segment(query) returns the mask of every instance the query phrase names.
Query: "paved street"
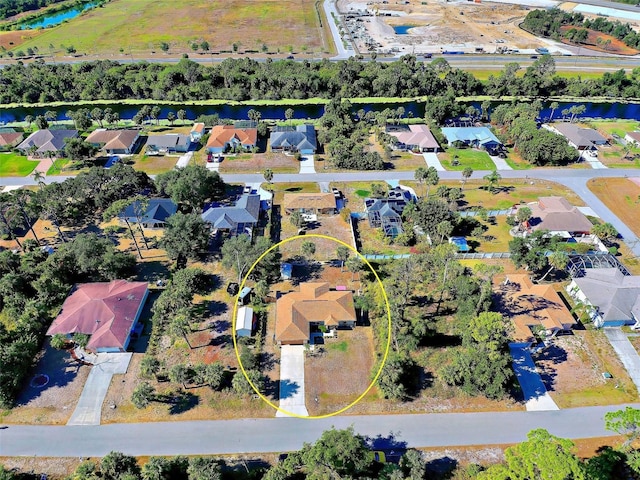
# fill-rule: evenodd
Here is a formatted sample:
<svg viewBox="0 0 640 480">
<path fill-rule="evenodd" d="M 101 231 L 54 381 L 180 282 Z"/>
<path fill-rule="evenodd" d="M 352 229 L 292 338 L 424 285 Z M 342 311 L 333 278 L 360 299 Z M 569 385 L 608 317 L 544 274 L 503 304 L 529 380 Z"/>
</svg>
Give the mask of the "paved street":
<svg viewBox="0 0 640 480">
<path fill-rule="evenodd" d="M 591 407 L 540 412 L 488 412 L 484 413 L 346 416 L 315 420 L 281 418 L 130 424 L 114 424 L 99 426 L 12 426 L 0 431 L 0 456 L 98 457 L 115 450 L 131 455 L 177 455 L 259 453 L 297 450 L 306 442 L 314 442 L 325 429 L 353 427 L 357 433 L 371 437 L 381 437 L 404 443 L 409 447 L 424 447 L 513 443 L 523 441 L 530 430 L 542 427 L 555 435 L 567 438 L 586 438 L 612 435 L 604 427 L 604 416 L 606 412 L 622 409 L 625 405 L 605 407 Z M 637 409 L 640 404 L 632 404 Z"/>
</svg>

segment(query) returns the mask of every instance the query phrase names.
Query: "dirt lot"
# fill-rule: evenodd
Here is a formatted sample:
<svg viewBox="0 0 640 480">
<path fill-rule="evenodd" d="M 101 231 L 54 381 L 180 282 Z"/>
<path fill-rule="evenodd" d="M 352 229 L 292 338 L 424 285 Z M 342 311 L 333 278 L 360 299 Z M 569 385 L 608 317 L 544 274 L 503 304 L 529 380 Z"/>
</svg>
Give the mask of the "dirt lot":
<svg viewBox="0 0 640 480">
<path fill-rule="evenodd" d="M 268 153 L 246 154 L 241 154 L 236 157 L 230 156 L 226 156 L 220 165 L 220 173 L 263 173 L 265 169 L 269 168 L 275 173 L 297 173 L 300 168 L 300 162 L 291 156 L 278 153 L 266 152 Z"/>
<path fill-rule="evenodd" d="M 483 48 L 485 52 L 494 53 L 498 47 L 525 49 L 534 49 L 541 46 L 548 46 L 548 43 L 520 29 L 518 25 L 527 13 L 526 6 L 498 3 L 481 3 L 410 0 L 407 5 L 400 5 L 401 2 L 377 3 L 368 6 L 365 1 L 339 0 L 339 7 L 342 12 L 367 10 L 371 15 L 377 7 L 379 16 L 367 16 L 351 22 L 356 31 L 358 47 L 362 52 L 368 51 L 365 42 L 368 37 L 382 45 L 378 51 L 384 53 L 390 52 L 411 53 L 439 52 L 443 50 L 461 50 L 472 53 L 476 48 Z M 394 33 L 393 26 L 412 26 L 407 35 L 398 35 Z"/>
<path fill-rule="evenodd" d="M 374 343 L 370 327 L 357 327 L 353 330 L 339 330 L 337 339 L 326 339 L 323 347 L 324 353 L 305 357 L 305 382 L 306 404 L 310 415 L 319 415 L 331 413 L 343 408 L 358 398 L 369 386 L 371 379 L 371 372 L 374 362 Z M 314 398 L 318 398 L 317 404 Z"/>
<path fill-rule="evenodd" d="M 589 29 L 587 39 L 584 44 L 579 45 L 588 49 L 608 53 L 626 55 L 634 55 L 638 54 L 638 51 L 626 45 L 625 43 L 610 35 L 605 34 Z M 608 41 L 610 42 L 606 49 L 597 44 L 599 39 L 602 43 Z M 563 33 L 571 29 L 571 26 L 564 26 L 559 29 Z M 576 45 L 564 40 L 562 42 L 571 45 Z"/>
<path fill-rule="evenodd" d="M 588 181 L 588 188 L 600 198 L 610 210 L 632 230 L 636 235 L 640 235 L 640 186 L 627 178 L 599 178 Z"/>
</svg>

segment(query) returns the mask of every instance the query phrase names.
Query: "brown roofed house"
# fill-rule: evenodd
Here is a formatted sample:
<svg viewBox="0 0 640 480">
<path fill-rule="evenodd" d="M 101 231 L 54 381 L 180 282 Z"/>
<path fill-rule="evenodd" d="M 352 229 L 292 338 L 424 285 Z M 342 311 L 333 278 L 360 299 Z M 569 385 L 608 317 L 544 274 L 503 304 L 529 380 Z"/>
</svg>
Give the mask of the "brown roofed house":
<svg viewBox="0 0 640 480">
<path fill-rule="evenodd" d="M 331 193 L 290 193 L 284 195 L 283 202 L 283 207 L 286 213 L 290 214 L 296 211 L 306 214 L 327 214 L 331 215 L 336 213 L 336 202 L 335 195 Z"/>
<path fill-rule="evenodd" d="M 356 322 L 356 316 L 352 293 L 348 291 L 331 291 L 328 282 L 312 282 L 300 284 L 300 291 L 286 294 L 276 301 L 276 339 L 279 344 L 301 345 L 309 341 L 313 326 L 324 325 L 328 327 L 354 327 Z"/>
<path fill-rule="evenodd" d="M 551 197 L 540 197 L 538 201 L 528 205 L 532 213 L 528 226 L 531 231 L 540 230 L 548 230 L 552 232 L 589 233 L 593 225 L 585 215 L 579 211 L 577 207 L 571 205 L 565 198 L 557 196 Z"/>
<path fill-rule="evenodd" d="M 22 141 L 23 137 L 23 133 L 11 131 L 5 132 L 0 132 L 0 150 L 7 150 L 17 145 Z"/>
<path fill-rule="evenodd" d="M 257 128 L 238 128 L 232 125 L 217 125 L 212 128 L 206 147 L 209 153 L 222 153 L 228 148 L 240 147 L 244 149 L 250 149 L 256 146 L 257 142 Z"/>
<path fill-rule="evenodd" d="M 79 333 L 91 335 L 86 349 L 97 352 L 125 352 L 129 344 L 131 333 L 137 323 L 148 294 L 148 284 L 144 282 L 129 282 L 125 280 L 115 280 L 110 282 L 103 282 L 79 284 L 75 286 L 63 304 L 61 311 L 48 330 L 47 335 L 63 334 L 68 335 Z"/>
<path fill-rule="evenodd" d="M 116 130 L 96 129 L 87 137 L 86 141 L 91 144 L 101 147 L 102 151 L 108 154 L 132 154 L 135 150 L 135 146 L 140 134 L 139 130 L 128 129 Z"/>
<path fill-rule="evenodd" d="M 626 141 L 636 145 L 636 146 L 640 146 L 640 131 L 634 131 L 626 133 L 625 137 L 624 137 Z"/>
<path fill-rule="evenodd" d="M 205 125 L 204 123 L 196 122 L 198 123 L 194 123 L 190 132 L 191 141 L 194 143 L 199 142 L 203 135 L 204 135 L 205 129 Z"/>
<path fill-rule="evenodd" d="M 577 322 L 564 304 L 552 285 L 533 284 L 529 276 L 525 274 L 510 274 L 506 283 L 501 285 L 500 289 L 507 313 L 510 317 L 515 329 L 514 336 L 516 341 L 527 342 L 533 341 L 534 337 L 533 327 L 542 327 L 549 333 L 560 331 L 570 330 Z"/>
</svg>

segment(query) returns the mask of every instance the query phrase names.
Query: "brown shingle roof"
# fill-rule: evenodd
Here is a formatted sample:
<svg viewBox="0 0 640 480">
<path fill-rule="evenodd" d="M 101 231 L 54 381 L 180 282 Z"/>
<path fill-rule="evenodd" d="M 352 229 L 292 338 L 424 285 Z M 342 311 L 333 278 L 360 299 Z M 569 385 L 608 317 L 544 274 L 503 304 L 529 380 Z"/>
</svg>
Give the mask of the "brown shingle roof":
<svg viewBox="0 0 640 480">
<path fill-rule="evenodd" d="M 12 145 L 19 141 L 23 138 L 23 134 L 20 132 L 8 132 L 4 133 L 0 133 L 0 146 Z"/>
<path fill-rule="evenodd" d="M 103 148 L 104 150 L 125 149 L 130 149 L 137 138 L 139 134 L 139 130 L 113 130 L 97 129 L 88 136 L 86 140 L 88 143 L 97 144 L 104 144 Z"/>
<path fill-rule="evenodd" d="M 590 232 L 593 225 L 583 213 L 573 206 L 563 197 L 553 196 L 555 197 L 540 197 L 538 201 L 528 205 L 532 211 L 532 215 L 529 224 L 532 230 L 540 230 L 545 229 L 551 231 L 584 232 Z"/>
<path fill-rule="evenodd" d="M 205 128 L 205 124 L 203 123 L 194 123 L 192 127 L 191 132 L 204 133 Z"/>
<path fill-rule="evenodd" d="M 290 193 L 284 195 L 283 202 L 283 206 L 285 210 L 290 209 L 336 209 L 336 203 L 335 196 L 331 193 Z"/>
<path fill-rule="evenodd" d="M 517 341 L 529 341 L 533 337 L 531 329 L 532 326 L 540 325 L 547 330 L 563 330 L 571 327 L 577 323 L 564 304 L 552 285 L 533 284 L 529 276 L 525 274 L 509 274 L 508 279 L 508 284 L 501 286 L 501 292 L 508 312 L 515 328 L 514 336 Z"/>
<path fill-rule="evenodd" d="M 257 142 L 257 128 L 237 128 L 232 125 L 217 125 L 212 128 L 207 145 L 207 147 L 223 147 L 234 137 L 244 146 L 254 146 Z"/>
<path fill-rule="evenodd" d="M 347 291 L 330 291 L 328 282 L 301 283 L 299 292 L 291 292 L 281 297 L 276 303 L 276 338 L 279 342 L 288 343 L 303 343 L 309 339 L 310 331 L 309 322 L 322 322 L 326 325 L 336 325 L 341 321 L 355 321 L 356 317 L 352 293 Z"/>
</svg>

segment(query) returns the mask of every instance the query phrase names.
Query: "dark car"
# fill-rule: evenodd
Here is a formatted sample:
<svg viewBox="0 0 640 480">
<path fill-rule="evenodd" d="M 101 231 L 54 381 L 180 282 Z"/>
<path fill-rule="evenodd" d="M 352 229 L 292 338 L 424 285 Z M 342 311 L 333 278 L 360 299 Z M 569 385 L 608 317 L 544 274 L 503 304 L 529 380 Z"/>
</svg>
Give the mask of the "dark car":
<svg viewBox="0 0 640 480">
<path fill-rule="evenodd" d="M 536 59 L 539 57 L 536 55 L 531 55 L 530 58 L 532 59 Z"/>
<path fill-rule="evenodd" d="M 292 55 L 290 55 L 286 57 L 288 60 L 293 60 L 294 58 L 294 56 Z"/>
</svg>

